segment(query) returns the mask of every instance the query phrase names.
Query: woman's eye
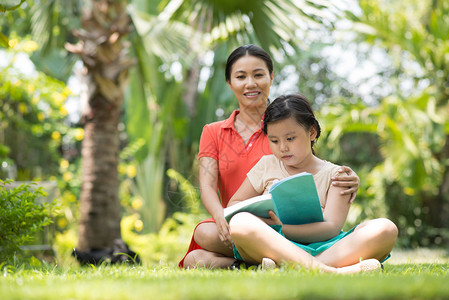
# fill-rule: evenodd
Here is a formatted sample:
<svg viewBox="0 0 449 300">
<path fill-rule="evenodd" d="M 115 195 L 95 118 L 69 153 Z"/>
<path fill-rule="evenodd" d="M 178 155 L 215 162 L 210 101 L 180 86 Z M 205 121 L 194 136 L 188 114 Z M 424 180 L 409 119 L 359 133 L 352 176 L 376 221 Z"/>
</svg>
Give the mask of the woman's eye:
<svg viewBox="0 0 449 300">
<path fill-rule="evenodd" d="M 238 79 L 243 79 L 246 77 L 242 75 L 235 77 Z"/>
</svg>

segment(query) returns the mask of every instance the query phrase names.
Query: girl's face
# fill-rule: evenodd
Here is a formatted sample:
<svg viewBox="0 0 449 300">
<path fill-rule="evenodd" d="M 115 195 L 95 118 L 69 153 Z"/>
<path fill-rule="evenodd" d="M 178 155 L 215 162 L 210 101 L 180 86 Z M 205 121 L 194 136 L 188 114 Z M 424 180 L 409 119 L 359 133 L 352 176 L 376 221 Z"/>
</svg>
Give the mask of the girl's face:
<svg viewBox="0 0 449 300">
<path fill-rule="evenodd" d="M 259 107 L 265 108 L 272 83 L 274 77 L 270 73 L 264 61 L 257 57 L 246 55 L 235 61 L 232 67 L 229 82 L 228 80 L 228 85 L 234 93 L 239 103 L 240 107 Z"/>
<path fill-rule="evenodd" d="M 316 131 L 314 126 L 310 130 L 306 130 L 303 126 L 299 125 L 293 117 L 287 119 L 269 123 L 267 127 L 267 135 L 272 152 L 277 158 L 283 162 L 287 170 L 294 173 L 301 172 L 308 167 L 314 156 L 313 157 L 311 146 L 312 141 L 316 138 Z"/>
</svg>

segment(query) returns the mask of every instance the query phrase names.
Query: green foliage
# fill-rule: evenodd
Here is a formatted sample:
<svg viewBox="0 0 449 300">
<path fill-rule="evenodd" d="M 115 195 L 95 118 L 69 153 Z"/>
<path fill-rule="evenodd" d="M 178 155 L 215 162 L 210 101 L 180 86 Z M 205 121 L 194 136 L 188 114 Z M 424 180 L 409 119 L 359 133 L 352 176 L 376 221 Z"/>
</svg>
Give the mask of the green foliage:
<svg viewBox="0 0 449 300">
<path fill-rule="evenodd" d="M 145 266 L 155 266 L 167 264 L 171 266 L 176 265 L 186 252 L 189 244 L 193 229 L 198 222 L 208 217 L 205 215 L 195 215 L 178 212 L 172 215 L 172 217 L 166 219 L 158 232 L 140 234 L 136 231 L 141 227 L 142 222 L 138 214 L 131 215 L 122 219 L 121 226 L 123 240 L 129 245 L 131 249 L 139 254 Z"/>
<path fill-rule="evenodd" d="M 158 232 L 146 233 L 142 233 L 143 223 L 140 214 L 136 212 L 123 217 L 121 221 L 121 234 L 123 239 L 130 247 L 134 251 L 139 255 L 142 260 L 144 266 L 151 267 L 155 267 L 163 265 L 174 266 L 178 263 L 185 254 L 188 248 L 193 231 L 193 229 L 198 222 L 209 217 L 204 214 L 193 214 L 177 212 L 165 220 Z M 78 240 L 76 227 L 72 227 L 64 231 L 56 234 L 55 242 L 53 246 L 57 254 L 57 261 L 58 265 L 66 267 L 78 265 L 71 255 L 73 248 L 75 248 Z"/>
<path fill-rule="evenodd" d="M 404 73 L 403 75 L 413 76 L 416 83 L 425 79 L 438 90 L 437 106 L 447 104 L 449 91 L 446 85 L 448 72 L 447 65 L 449 61 L 447 54 L 449 50 L 449 44 L 447 38 L 449 34 L 449 24 L 447 20 L 449 13 L 449 2 L 442 0 L 413 1 L 392 3 L 388 4 L 380 1 L 359 1 L 363 14 L 357 17 L 349 13 L 350 18 L 355 21 L 355 29 L 363 34 L 365 40 L 386 49 L 393 59 L 397 70 Z M 420 68 L 412 67 L 409 62 L 416 63 Z"/>
<path fill-rule="evenodd" d="M 385 99 L 378 106 L 370 107 L 362 104 L 356 105 L 341 104 L 324 107 L 320 113 L 324 133 L 319 143 L 320 149 L 338 162 L 345 163 L 359 170 L 358 174 L 361 179 L 361 184 L 356 202 L 351 209 L 355 223 L 368 218 L 388 216 L 401 228 L 400 244 L 407 247 L 422 245 L 427 246 L 433 243 L 439 245 L 442 241 L 441 232 L 436 232 L 429 223 L 429 204 L 426 200 L 425 194 L 436 195 L 441 184 L 444 165 L 439 162 L 433 153 L 441 151 L 445 142 L 445 134 L 444 123 L 447 118 L 445 111 L 435 111 L 435 97 L 423 95 L 419 97 L 410 97 L 406 101 L 394 96 Z M 350 137 L 356 135 L 359 141 L 354 148 L 347 144 Z M 365 156 L 360 154 L 366 152 Z"/>
<path fill-rule="evenodd" d="M 7 37 L 2 33 L 0 33 L 0 47 L 7 48 L 5 47 L 9 47 L 9 41 Z"/>
<path fill-rule="evenodd" d="M 321 1 L 317 2 L 311 1 L 266 1 L 262 2 L 255 0 L 240 1 L 236 0 L 223 1 L 207 0 L 182 0 L 172 12 L 171 19 L 191 24 L 196 29 L 203 33 L 199 40 L 201 45 L 211 48 L 223 42 L 229 42 L 233 44 L 232 48 L 245 43 L 255 43 L 267 50 L 277 51 L 281 49 L 287 49 L 286 44 L 292 49 L 299 49 L 303 44 L 303 36 L 308 34 L 318 24 L 322 26 L 332 23 L 333 16 L 338 9 L 331 1 Z M 198 45 L 192 45 L 194 49 Z M 301 35 L 296 33 L 302 31 Z"/>
<path fill-rule="evenodd" d="M 27 0 L 4 0 L 0 2 L 0 13 L 4 13 L 5 11 L 9 11 L 17 9 L 22 3 L 26 1 Z M 8 37 L 1 32 L 0 33 L 0 48 L 8 48 L 9 46 L 9 42 Z"/>
<path fill-rule="evenodd" d="M 78 204 L 77 200 L 81 183 L 80 164 L 77 156 L 80 142 L 83 138 L 83 128 L 70 128 L 67 121 L 68 112 L 65 107 L 65 103 L 71 92 L 63 83 L 35 70 L 33 65 L 26 58 L 39 47 L 35 42 L 27 39 L 18 40 L 14 38 L 15 47 L 1 52 L 8 63 L 0 66 L 0 168 L 0 179 L 9 178 L 26 181 L 36 179 L 57 181 L 59 191 L 58 196 L 58 203 L 61 208 L 54 217 L 56 230 L 60 231 L 65 230 L 78 219 Z M 16 177 L 11 170 L 17 168 Z M 22 64 L 27 63 L 26 68 Z"/>
<path fill-rule="evenodd" d="M 10 11 L 0 18 L 0 27 L 3 33 L 4 43 L 8 43 L 7 47 L 14 48 L 14 37 L 18 36 L 22 39 L 31 35 L 31 38 L 38 43 L 39 47 L 31 56 L 32 61 L 40 70 L 48 75 L 58 79 L 66 81 L 72 72 L 73 66 L 76 60 L 76 56 L 68 52 L 64 47 L 65 43 L 70 42 L 74 42 L 73 29 L 80 27 L 80 10 L 82 5 L 82 1 L 78 1 L 68 0 L 63 2 L 54 0 L 26 0 L 26 4 L 17 7 L 18 9 Z M 19 2 L 24 0 L 6 0 L 10 2 Z M 2 36 L 0 33 L 0 44 L 2 40 Z M 9 41 L 6 39 L 9 35 Z M 16 21 L 20 19 L 20 23 Z"/>
<path fill-rule="evenodd" d="M 56 232 L 54 242 L 52 246 L 56 254 L 55 260 L 58 265 L 67 268 L 71 266 L 79 266 L 79 264 L 76 260 L 76 258 L 72 256 L 73 249 L 75 249 L 78 241 L 78 236 L 77 234 L 78 226 L 71 226 L 71 227 L 61 232 Z"/>
<path fill-rule="evenodd" d="M 36 177 L 46 178 L 57 173 L 63 137 L 68 134 L 69 128 L 64 122 L 67 115 L 67 111 L 64 106 L 65 100 L 72 93 L 63 83 L 46 76 L 42 73 L 36 71 L 25 74 L 17 64 L 20 60 L 22 64 L 26 55 L 33 52 L 38 46 L 34 41 L 26 40 L 16 44 L 14 48 L 2 53 L 10 63 L 0 69 L 0 142 L 10 150 L 7 158 L 11 159 L 17 167 L 18 173 L 17 180 L 29 180 Z"/>
<path fill-rule="evenodd" d="M 379 105 L 372 107 L 340 108 L 340 113 L 334 111 L 332 119 L 336 125 L 328 137 L 338 145 L 338 139 L 346 133 L 359 130 L 374 133 L 379 141 L 378 147 L 383 158 L 382 162 L 374 166 L 368 176 L 368 180 L 373 183 L 370 194 L 378 201 L 384 202 L 388 209 L 390 215 L 400 228 L 400 243 L 407 246 L 428 245 L 443 245 L 449 235 L 447 228 L 449 212 L 447 205 L 449 198 L 447 191 L 449 187 L 449 121 L 449 94 L 448 83 L 449 45 L 447 39 L 448 32 L 449 2 L 437 0 L 431 1 L 387 2 L 383 1 L 360 1 L 361 13 L 357 16 L 351 13 L 347 14 L 354 23 L 354 28 L 359 34 L 359 41 L 367 42 L 374 47 L 384 49 L 390 61 L 392 70 L 378 74 L 383 82 L 387 82 L 392 90 L 391 95 L 382 99 Z M 342 112 L 350 112 L 342 117 Z"/>
<path fill-rule="evenodd" d="M 9 261 L 15 253 L 19 251 L 21 246 L 33 240 L 33 235 L 44 227 L 52 222 L 50 216 L 52 205 L 47 203 L 38 203 L 40 197 L 44 197 L 45 193 L 41 188 L 33 189 L 29 184 L 23 184 L 18 187 L 7 187 L 12 181 L 5 181 L 0 180 L 0 245 L 1 249 L 0 254 L 0 261 Z"/>
<path fill-rule="evenodd" d="M 320 115 L 323 119 L 323 131 L 327 135 L 326 146 L 330 148 L 338 145 L 345 133 L 350 132 L 362 132 L 375 135 L 378 139 L 378 146 L 383 158 L 382 166 L 385 182 L 397 181 L 404 187 L 406 194 L 414 194 L 418 191 L 423 191 L 435 192 L 441 181 L 441 165 L 432 154 L 432 151 L 440 151 L 444 145 L 445 141 L 444 121 L 446 117 L 444 111 L 435 112 L 435 98 L 424 95 L 416 98 L 411 97 L 406 101 L 394 96 L 384 99 L 377 107 L 369 107 L 363 104 L 357 105 L 340 104 L 324 107 Z"/>
<path fill-rule="evenodd" d="M 185 196 L 184 203 L 186 204 L 189 213 L 196 215 L 200 213 L 201 203 L 199 190 L 194 187 L 191 182 L 190 182 L 185 178 L 178 172 L 170 168 L 167 172 L 168 177 L 175 181 L 179 186 L 180 190 Z"/>
<path fill-rule="evenodd" d="M 13 10 L 18 8 L 22 3 L 26 1 L 27 0 L 2 0 L 0 3 L 0 13 L 4 13 L 7 10 Z"/>
<path fill-rule="evenodd" d="M 128 136 L 131 145 L 144 141 L 145 143 L 134 152 L 132 157 L 135 161 L 136 175 L 131 184 L 132 193 L 142 200 L 141 214 L 145 231 L 157 231 L 160 227 L 164 218 L 167 207 L 163 200 L 164 185 L 165 181 L 166 160 L 170 166 L 176 167 L 178 161 L 187 162 L 180 158 L 184 150 L 188 122 L 185 109 L 178 109 L 186 106 L 182 102 L 182 83 L 176 80 L 175 75 L 168 72 L 162 72 L 156 70 L 167 67 L 161 59 L 154 55 L 137 48 L 135 54 L 140 62 L 131 74 L 131 82 L 125 104 L 125 119 Z M 161 34 L 156 30 L 143 37 L 135 36 L 135 42 L 140 45 L 147 43 L 150 36 Z M 133 15 L 133 19 L 138 27 L 145 23 L 137 15 Z"/>
</svg>

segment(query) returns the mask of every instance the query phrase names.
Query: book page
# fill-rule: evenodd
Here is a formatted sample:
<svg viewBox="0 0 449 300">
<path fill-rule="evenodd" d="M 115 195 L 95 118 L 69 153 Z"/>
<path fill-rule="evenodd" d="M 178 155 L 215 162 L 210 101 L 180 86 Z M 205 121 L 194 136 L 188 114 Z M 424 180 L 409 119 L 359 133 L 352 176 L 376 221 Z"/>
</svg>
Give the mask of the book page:
<svg viewBox="0 0 449 300">
<path fill-rule="evenodd" d="M 265 218 L 269 218 L 268 211 L 270 210 L 274 210 L 274 206 L 271 199 L 271 194 L 266 194 L 257 196 L 228 207 L 224 209 L 224 215 L 228 223 L 232 216 L 239 212 L 249 212 L 257 216 Z"/>
</svg>

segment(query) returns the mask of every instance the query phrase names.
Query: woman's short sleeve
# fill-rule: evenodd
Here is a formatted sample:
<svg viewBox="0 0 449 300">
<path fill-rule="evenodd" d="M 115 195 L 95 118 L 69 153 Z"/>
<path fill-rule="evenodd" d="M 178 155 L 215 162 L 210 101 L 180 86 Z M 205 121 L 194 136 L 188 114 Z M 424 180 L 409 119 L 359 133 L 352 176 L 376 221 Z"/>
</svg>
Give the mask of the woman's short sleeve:
<svg viewBox="0 0 449 300">
<path fill-rule="evenodd" d="M 217 138 L 218 132 L 213 131 L 214 127 L 210 125 L 212 124 L 208 124 L 203 127 L 202 135 L 201 133 L 201 135 L 199 149 L 198 158 L 205 157 L 210 157 L 216 160 L 218 160 L 218 147 L 217 143 L 218 137 Z"/>
</svg>

